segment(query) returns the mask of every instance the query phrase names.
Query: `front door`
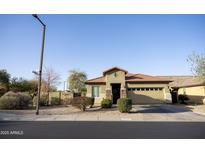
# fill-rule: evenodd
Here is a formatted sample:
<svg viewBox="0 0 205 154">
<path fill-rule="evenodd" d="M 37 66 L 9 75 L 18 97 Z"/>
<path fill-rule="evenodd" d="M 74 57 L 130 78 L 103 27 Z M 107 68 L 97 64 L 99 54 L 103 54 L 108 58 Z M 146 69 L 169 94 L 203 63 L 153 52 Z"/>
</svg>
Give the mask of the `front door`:
<svg viewBox="0 0 205 154">
<path fill-rule="evenodd" d="M 117 99 L 121 98 L 120 97 L 120 90 L 121 84 L 112 84 L 112 94 L 113 98 L 112 96 L 113 100 L 112 98 L 113 104 L 116 104 L 117 103 Z"/>
</svg>

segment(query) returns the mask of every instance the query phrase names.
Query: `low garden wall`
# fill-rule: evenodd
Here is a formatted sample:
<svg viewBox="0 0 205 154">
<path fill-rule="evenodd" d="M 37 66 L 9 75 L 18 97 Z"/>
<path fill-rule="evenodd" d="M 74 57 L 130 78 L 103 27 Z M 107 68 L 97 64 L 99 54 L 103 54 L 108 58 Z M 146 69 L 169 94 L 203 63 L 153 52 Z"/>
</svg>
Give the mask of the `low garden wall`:
<svg viewBox="0 0 205 154">
<path fill-rule="evenodd" d="M 61 104 L 66 105 L 70 104 L 70 101 L 73 97 L 73 93 L 71 92 L 63 92 L 60 91 L 56 92 L 50 92 L 49 95 L 50 99 L 48 100 L 54 101 L 58 101 L 60 105 Z"/>
</svg>

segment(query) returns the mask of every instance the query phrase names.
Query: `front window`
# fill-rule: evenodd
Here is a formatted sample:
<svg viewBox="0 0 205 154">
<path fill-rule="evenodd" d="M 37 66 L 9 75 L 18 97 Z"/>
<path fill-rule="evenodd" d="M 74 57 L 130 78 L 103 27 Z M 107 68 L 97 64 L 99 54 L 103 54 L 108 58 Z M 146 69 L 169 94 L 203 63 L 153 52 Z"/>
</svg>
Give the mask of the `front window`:
<svg viewBox="0 0 205 154">
<path fill-rule="evenodd" d="M 99 86 L 93 86 L 92 89 L 92 97 L 99 97 Z"/>
</svg>

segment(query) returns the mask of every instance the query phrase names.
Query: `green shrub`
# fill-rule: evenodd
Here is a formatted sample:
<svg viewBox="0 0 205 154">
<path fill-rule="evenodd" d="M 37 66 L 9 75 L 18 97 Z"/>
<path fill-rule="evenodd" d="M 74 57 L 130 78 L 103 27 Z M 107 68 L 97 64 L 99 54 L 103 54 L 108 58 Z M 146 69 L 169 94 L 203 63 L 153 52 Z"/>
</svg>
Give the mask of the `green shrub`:
<svg viewBox="0 0 205 154">
<path fill-rule="evenodd" d="M 108 99 L 103 99 L 101 102 L 101 107 L 104 108 L 111 108 L 112 106 L 112 101 Z"/>
<path fill-rule="evenodd" d="M 132 108 L 132 100 L 128 98 L 121 98 L 117 100 L 117 107 L 120 112 L 130 112 L 130 111 Z"/>
<path fill-rule="evenodd" d="M 31 106 L 32 106 L 32 98 L 29 94 L 25 93 L 18 93 L 20 98 L 19 108 L 22 109 L 24 109 L 25 107 L 25 109 Z"/>
<path fill-rule="evenodd" d="M 25 109 L 29 108 L 29 107 L 32 103 L 32 99 L 28 94 L 24 93 L 15 93 L 10 91 L 3 95 L 0 99 L 0 109 Z"/>
<path fill-rule="evenodd" d="M 3 86 L 0 85 L 0 97 L 4 95 L 7 91 L 7 89 Z"/>
<path fill-rule="evenodd" d="M 86 106 L 90 106 L 88 107 L 92 108 L 94 104 L 94 98 L 92 97 L 85 97 L 87 98 L 86 101 Z"/>
<path fill-rule="evenodd" d="M 51 103 L 51 105 L 60 105 L 61 103 L 59 98 L 57 97 L 51 97 L 51 101 L 50 99 Z"/>
<path fill-rule="evenodd" d="M 41 95 L 39 103 L 40 106 L 47 106 L 48 104 L 48 96 L 46 95 Z M 38 96 L 35 96 L 33 99 L 33 105 L 35 106 L 37 104 L 37 100 Z"/>
<path fill-rule="evenodd" d="M 18 96 L 17 98 L 17 94 L 12 92 L 7 92 L 7 93 L 3 95 L 0 99 L 0 109 L 8 109 L 8 110 L 12 109 L 16 109 L 16 106 L 20 100 Z"/>
<path fill-rule="evenodd" d="M 94 99 L 90 97 L 74 97 L 71 101 L 71 105 L 78 108 L 82 111 L 85 111 L 86 107 L 88 106 L 92 107 L 94 103 Z"/>
<path fill-rule="evenodd" d="M 188 96 L 184 94 L 180 94 L 178 97 L 178 101 L 179 99 L 180 103 L 185 104 L 187 102 L 184 102 L 189 100 Z"/>
</svg>

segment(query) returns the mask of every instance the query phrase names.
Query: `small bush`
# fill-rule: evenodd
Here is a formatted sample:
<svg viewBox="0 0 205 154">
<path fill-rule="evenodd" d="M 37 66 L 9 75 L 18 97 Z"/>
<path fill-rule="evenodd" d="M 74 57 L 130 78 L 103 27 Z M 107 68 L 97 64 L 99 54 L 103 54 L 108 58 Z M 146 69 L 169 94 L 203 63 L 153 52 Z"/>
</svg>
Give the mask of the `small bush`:
<svg viewBox="0 0 205 154">
<path fill-rule="evenodd" d="M 88 106 L 92 107 L 94 103 L 94 99 L 90 97 L 74 97 L 71 101 L 71 105 L 78 108 L 82 111 L 85 111 L 86 107 Z"/>
<path fill-rule="evenodd" d="M 103 99 L 101 102 L 101 107 L 104 108 L 111 108 L 112 106 L 112 101 L 108 99 Z"/>
<path fill-rule="evenodd" d="M 8 90 L 4 87 L 0 85 L 0 97 L 4 95 L 7 91 Z"/>
<path fill-rule="evenodd" d="M 48 96 L 46 95 L 41 95 L 40 98 L 39 105 L 42 106 L 47 106 L 48 104 Z M 33 105 L 35 106 L 37 104 L 37 100 L 38 96 L 35 96 L 33 99 Z"/>
<path fill-rule="evenodd" d="M 29 94 L 25 93 L 18 93 L 20 98 L 20 105 L 19 103 L 20 109 L 22 109 L 27 108 L 31 106 L 32 106 L 32 98 Z"/>
<path fill-rule="evenodd" d="M 178 97 L 178 100 L 181 102 L 179 103 L 186 104 L 186 102 L 184 102 L 189 100 L 189 99 L 187 95 L 183 94 L 184 95 L 180 94 Z"/>
<path fill-rule="evenodd" d="M 20 100 L 18 96 L 17 98 L 17 94 L 12 92 L 7 92 L 7 93 L 3 95 L 0 99 L 0 109 L 6 109 L 10 110 L 12 109 L 16 109 L 16 106 Z"/>
<path fill-rule="evenodd" d="M 28 94 L 22 93 L 15 93 L 10 91 L 3 95 L 0 99 L 0 109 L 9 109 L 7 110 L 16 109 L 25 109 L 29 108 L 29 107 L 32 103 L 32 99 Z"/>
<path fill-rule="evenodd" d="M 132 108 L 132 100 L 128 98 L 121 98 L 117 100 L 117 107 L 119 111 L 123 113 L 124 112 L 128 113 L 128 111 L 129 113 Z"/>
<path fill-rule="evenodd" d="M 51 105 L 60 105 L 60 103 L 61 103 L 59 98 L 55 97 L 51 97 L 51 98 L 50 102 L 51 100 Z"/>
<path fill-rule="evenodd" d="M 85 97 L 87 98 L 86 102 L 86 106 L 90 106 L 88 107 L 92 108 L 94 104 L 94 98 L 92 97 Z"/>
</svg>

